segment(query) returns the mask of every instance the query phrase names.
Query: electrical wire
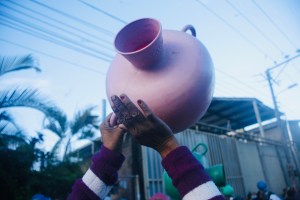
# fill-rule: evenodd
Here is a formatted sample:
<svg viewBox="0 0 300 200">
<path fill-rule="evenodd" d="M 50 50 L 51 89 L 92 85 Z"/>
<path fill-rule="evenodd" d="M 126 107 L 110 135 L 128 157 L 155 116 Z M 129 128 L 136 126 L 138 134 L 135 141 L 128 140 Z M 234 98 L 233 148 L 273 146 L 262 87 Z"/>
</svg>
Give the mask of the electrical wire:
<svg viewBox="0 0 300 200">
<path fill-rule="evenodd" d="M 241 12 L 239 8 L 238 8 L 234 5 L 228 0 L 225 0 L 227 3 L 228 4 L 241 16 L 257 31 L 260 35 L 270 43 L 283 55 L 285 55 L 285 53 L 281 50 L 279 46 L 275 44 L 275 42 L 273 41 L 262 31 L 245 15 Z"/>
<path fill-rule="evenodd" d="M 87 21 L 81 19 L 77 17 L 75 17 L 69 14 L 54 8 L 50 7 L 50 6 L 40 2 L 36 0 L 30 0 L 30 1 L 35 3 L 43 7 L 60 14 L 66 17 L 82 24 L 107 35 L 110 36 L 114 37 L 115 34 L 112 32 L 103 28 L 93 24 Z"/>
<path fill-rule="evenodd" d="M 18 44 L 14 42 L 8 41 L 2 38 L 0 38 L 0 41 L 6 42 L 6 43 L 23 48 L 33 52 L 35 52 L 45 56 L 49 57 L 53 59 L 58 60 L 79 68 L 93 72 L 104 75 L 106 75 L 106 74 L 100 71 L 84 66 L 74 62 L 71 62 L 65 59 L 49 54 L 42 51 L 31 48 L 20 44 Z"/>
<path fill-rule="evenodd" d="M 43 17 L 47 19 L 57 23 L 74 30 L 87 35 L 90 37 L 91 37 L 105 43 L 111 45 L 111 42 L 110 42 L 99 37 L 83 30 L 84 29 L 78 29 L 78 28 L 63 22 L 56 19 L 50 17 L 42 13 L 32 9 L 24 6 L 15 2 L 11 1 L 6 1 L 6 3 L 8 2 L 20 7 L 35 14 Z"/>
<path fill-rule="evenodd" d="M 87 41 L 91 43 L 96 44 L 101 47 L 103 47 L 103 44 L 97 43 L 99 42 L 91 41 L 91 40 L 81 36 L 81 35 L 75 33 L 62 28 L 52 23 L 52 24 L 41 19 L 34 17 L 33 16 L 18 10 L 4 4 L 0 2 L 0 5 L 11 10 L 15 11 L 15 12 L 23 15 L 32 19 L 40 22 L 55 28 L 66 33 L 70 34 L 70 35 L 78 37 L 79 39 L 83 41 Z M 111 47 L 105 46 L 104 47 L 106 48 L 113 51 L 113 49 Z"/>
<path fill-rule="evenodd" d="M 211 9 L 205 4 L 199 0 L 194 0 L 203 6 L 205 8 L 212 14 L 224 23 L 240 36 L 250 44 L 256 49 L 262 53 L 263 55 L 267 55 L 267 57 L 273 61 L 276 60 L 272 58 L 266 54 L 263 50 L 256 45 L 244 35 L 233 26 L 229 23 L 223 18 Z M 224 74 L 225 74 L 229 77 L 233 79 L 236 79 L 236 81 L 244 85 L 248 88 L 252 90 L 257 92 L 257 89 L 250 86 L 241 81 L 230 75 L 224 72 L 217 69 L 215 70 L 217 70 Z M 264 96 L 266 95 L 262 92 L 259 93 L 263 94 Z"/>
<path fill-rule="evenodd" d="M 112 56 L 105 53 L 101 52 L 98 50 L 79 43 L 66 37 L 60 35 L 54 32 L 36 25 L 29 22 L 27 22 L 15 16 L 2 12 L 0 15 L 1 15 L 9 19 L 11 19 L 20 23 L 21 24 L 26 25 L 40 31 L 50 35 L 57 38 L 67 41 L 73 45 L 76 45 L 80 47 L 81 48 L 82 48 L 97 54 L 91 54 L 101 59 L 105 59 L 109 61 L 109 59 L 112 59 Z M 99 56 L 101 55 L 105 56 L 105 57 Z M 105 58 L 106 56 L 108 58 Z"/>
<path fill-rule="evenodd" d="M 242 38 L 246 41 L 253 47 L 260 52 L 265 56 L 271 59 L 271 61 L 274 61 L 274 59 L 272 58 L 259 47 L 249 39 L 237 29 L 223 18 L 211 9 L 205 4 L 199 0 L 194 0 L 201 5 L 212 14 L 221 21 L 225 24 L 236 33 Z"/>
<path fill-rule="evenodd" d="M 287 66 L 289 63 L 288 61 L 287 63 L 285 63 L 283 67 L 282 66 L 275 78 L 273 78 L 275 82 L 276 80 Z"/>
<path fill-rule="evenodd" d="M 3 26 L 9 27 L 9 28 L 17 30 L 23 33 L 27 33 L 27 34 L 32 36 L 38 38 L 42 39 L 51 43 L 53 43 L 69 49 L 77 51 L 86 55 L 94 57 L 105 61 L 110 62 L 110 60 L 107 60 L 92 54 L 81 49 L 73 46 L 69 44 L 64 42 L 65 41 L 58 40 L 54 38 L 48 36 L 44 34 L 26 27 L 25 28 L 23 24 L 16 24 L 15 22 L 7 20 L 6 18 L 3 18 L 0 22 Z M 1 18 L 1 13 L 0 16 Z"/>
<path fill-rule="evenodd" d="M 212 14 L 213 12 L 215 16 L 216 16 L 226 24 L 230 27 L 243 38 L 249 42 L 253 46 L 253 44 L 250 40 L 248 41 L 246 37 L 236 29 L 230 24 L 229 23 L 225 21 L 225 22 L 223 21 L 224 19 L 222 18 L 214 12 L 212 10 Z M 250 89 L 257 92 L 257 89 L 252 87 L 242 82 L 234 77 L 230 75 L 225 73 L 225 72 L 218 70 L 219 71 L 228 77 L 229 77 L 245 86 L 249 88 L 250 87 Z M 51 57 L 55 59 L 60 60 L 64 62 L 68 62 L 70 64 L 78 66 L 78 64 L 69 62 L 70 61 L 65 60 L 61 58 L 56 57 L 39 51 L 39 53 L 40 53 L 47 56 Z M 15 45 L 28 49 L 28 47 L 22 46 L 24 45 L 14 44 Z M 39 2 L 37 2 L 34 0 L 31 1 L 38 3 L 39 5 Z M 69 16 L 69 19 L 71 16 L 67 14 L 66 16 Z M 94 71 L 92 68 L 92 70 L 88 68 L 88 70 Z M 102 73 L 98 71 L 97 71 L 97 73 Z M 5 40 L 1 39 L 0 40 L 4 41 Z M 107 60 L 105 60 L 108 62 L 111 62 Z M 209 11 L 211 11 L 208 7 Z M 266 54 L 264 53 L 263 51 L 264 54 L 265 56 Z M 76 19 L 75 17 L 74 21 Z M 35 50 L 34 50 L 34 51 L 38 52 Z M 81 2 L 83 3 L 82 0 Z M 255 44 L 254 47 L 256 46 Z M 262 50 L 260 50 L 261 51 L 262 53 Z M 55 8 L 54 10 L 56 10 Z M 60 10 L 59 12 L 61 12 Z M 7 40 L 6 42 L 8 42 Z M 12 42 L 11 44 L 13 44 Z M 85 66 L 84 68 L 86 68 Z"/>
<path fill-rule="evenodd" d="M 292 46 L 294 46 L 292 47 L 296 49 L 298 48 L 290 39 L 284 32 L 274 21 L 259 5 L 255 0 L 252 0 L 253 3 L 260 11 L 269 21 L 285 38 L 290 44 Z"/>
<path fill-rule="evenodd" d="M 216 71 L 217 71 L 236 81 L 238 83 L 245 86 L 246 87 L 251 90 L 255 92 L 255 94 L 260 93 L 260 94 L 265 96 L 265 93 L 259 90 L 258 89 L 251 86 L 247 84 L 233 76 L 219 69 L 216 69 Z"/>
<path fill-rule="evenodd" d="M 123 24 L 127 24 L 127 22 L 107 12 L 97 7 L 82 0 L 77 0 L 80 2 L 93 9 L 102 13 L 103 14 L 104 14 L 112 18 L 112 19 L 116 19 L 115 20 L 122 23 Z"/>
</svg>

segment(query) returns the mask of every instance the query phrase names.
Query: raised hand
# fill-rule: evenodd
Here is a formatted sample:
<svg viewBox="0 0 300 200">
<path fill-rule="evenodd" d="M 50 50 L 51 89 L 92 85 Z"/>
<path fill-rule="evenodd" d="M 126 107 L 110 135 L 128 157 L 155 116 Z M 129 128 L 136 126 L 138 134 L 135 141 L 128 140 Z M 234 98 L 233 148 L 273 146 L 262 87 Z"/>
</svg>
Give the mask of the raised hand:
<svg viewBox="0 0 300 200">
<path fill-rule="evenodd" d="M 141 111 L 136 107 L 134 103 L 124 94 L 119 97 L 115 95 L 111 97 L 112 103 L 112 108 L 117 118 L 117 123 L 122 129 L 122 125 L 124 125 L 124 128 L 142 145 L 150 147 L 154 149 L 160 153 L 162 157 L 165 157 L 170 151 L 179 146 L 179 145 L 171 130 L 166 123 L 165 123 L 153 113 L 146 103 L 142 100 L 138 100 L 137 103 Z"/>
<path fill-rule="evenodd" d="M 119 125 L 115 124 L 113 124 L 113 127 L 110 123 L 111 119 L 113 113 L 110 113 L 106 118 L 104 122 L 100 125 L 100 128 L 103 145 L 107 148 L 113 151 L 120 152 L 121 154 L 122 148 L 123 136 L 126 130 Z"/>
</svg>

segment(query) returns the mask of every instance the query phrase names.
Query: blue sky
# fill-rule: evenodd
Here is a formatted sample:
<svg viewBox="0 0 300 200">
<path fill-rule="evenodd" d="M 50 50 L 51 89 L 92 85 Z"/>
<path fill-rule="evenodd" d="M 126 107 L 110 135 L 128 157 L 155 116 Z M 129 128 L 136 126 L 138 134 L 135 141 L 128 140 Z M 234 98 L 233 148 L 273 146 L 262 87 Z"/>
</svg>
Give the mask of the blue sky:
<svg viewBox="0 0 300 200">
<path fill-rule="evenodd" d="M 0 89 L 14 84 L 31 85 L 38 87 L 55 101 L 71 117 L 75 111 L 88 105 L 101 105 L 102 99 L 106 99 L 105 88 L 105 76 L 111 60 L 115 55 L 113 40 L 118 31 L 127 23 L 145 17 L 157 18 L 162 24 L 163 29 L 179 30 L 187 24 L 192 24 L 196 29 L 198 39 L 206 46 L 210 53 L 216 69 L 216 84 L 214 96 L 219 97 L 255 97 L 268 106 L 273 107 L 270 91 L 264 73 L 266 69 L 297 55 L 297 51 L 300 47 L 300 1 L 296 0 L 171 0 L 160 1 L 156 0 L 148 1 L 126 0 L 110 1 L 74 0 L 12 1 L 1 0 L 0 5 L 0 55 L 16 55 L 32 53 L 38 58 L 43 72 L 38 74 L 32 71 L 11 74 L 1 78 Z M 300 56 L 288 63 L 273 70 L 272 75 L 276 82 L 274 88 L 281 111 L 286 113 L 288 119 L 300 119 Z M 30 111 L 32 118 L 28 119 L 27 114 L 19 113 L 19 119 L 31 124 L 39 124 L 39 118 L 40 114 L 34 111 Z M 299 85 L 289 90 L 285 88 L 295 83 Z M 108 113 L 111 108 L 107 107 Z"/>
</svg>

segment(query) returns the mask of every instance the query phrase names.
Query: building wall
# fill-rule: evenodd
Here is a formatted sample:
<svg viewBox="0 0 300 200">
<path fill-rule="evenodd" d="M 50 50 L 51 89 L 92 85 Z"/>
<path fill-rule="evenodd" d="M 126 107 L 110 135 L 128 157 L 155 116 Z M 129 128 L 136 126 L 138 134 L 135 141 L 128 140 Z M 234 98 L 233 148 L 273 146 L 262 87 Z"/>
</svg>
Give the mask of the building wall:
<svg viewBox="0 0 300 200">
<path fill-rule="evenodd" d="M 242 140 L 239 140 L 235 138 L 223 136 L 192 130 L 187 130 L 180 133 L 176 134 L 176 138 L 180 141 L 181 144 L 185 145 L 192 150 L 198 143 L 205 143 L 208 147 L 208 151 L 205 156 L 209 166 L 220 164 L 224 165 L 227 184 L 229 184 L 234 188 L 236 197 L 238 195 L 244 197 L 246 196 L 248 192 L 257 192 L 256 183 L 260 180 L 265 180 L 272 191 L 280 195 L 284 187 L 289 186 L 286 170 L 287 166 L 286 163 L 287 159 L 282 151 L 282 147 L 269 144 L 259 143 Z M 158 192 L 165 192 L 162 176 L 163 172 L 163 168 L 161 166 L 161 157 L 153 150 L 145 147 L 143 148 L 144 166 L 144 177 L 145 183 L 146 199 Z M 196 150 L 200 153 L 204 150 L 200 148 Z M 279 149 L 281 153 L 277 153 Z"/>
<path fill-rule="evenodd" d="M 260 158 L 259 152 L 258 151 L 257 144 L 248 142 L 246 143 L 242 141 L 238 141 L 240 142 L 237 142 L 238 152 L 241 167 L 244 181 L 245 189 L 247 193 L 250 192 L 256 192 L 257 190 L 256 184 L 258 180 L 265 180 L 265 176 L 264 176 L 262 164 Z"/>
<path fill-rule="evenodd" d="M 300 120 L 295 120 L 287 122 L 289 123 L 289 126 L 293 140 L 295 143 L 300 144 Z"/>
</svg>

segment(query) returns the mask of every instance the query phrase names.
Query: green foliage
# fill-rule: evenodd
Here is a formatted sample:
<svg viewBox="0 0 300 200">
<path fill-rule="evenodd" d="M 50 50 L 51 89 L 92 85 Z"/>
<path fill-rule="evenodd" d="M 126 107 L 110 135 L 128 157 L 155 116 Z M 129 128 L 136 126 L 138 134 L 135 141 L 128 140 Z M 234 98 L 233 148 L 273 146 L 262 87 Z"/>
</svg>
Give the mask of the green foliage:
<svg viewBox="0 0 300 200">
<path fill-rule="evenodd" d="M 57 142 L 54 148 L 59 148 L 63 142 L 63 139 L 67 139 L 70 146 L 71 137 L 75 135 L 80 139 L 84 139 L 93 137 L 95 129 L 98 128 L 97 116 L 92 115 L 93 106 L 76 114 L 72 122 L 68 122 L 65 113 L 60 110 L 57 106 L 46 97 L 40 94 L 40 90 L 30 87 L 23 88 L 17 85 L 10 88 L 0 88 L 0 181 L 1 185 L 0 190 L 0 199 L 19 200 L 28 200 L 35 194 L 40 193 L 53 199 L 65 199 L 70 192 L 74 181 L 82 176 L 83 172 L 80 168 L 79 164 L 72 163 L 67 161 L 63 162 L 58 162 L 53 152 L 46 153 L 36 148 L 36 144 L 43 141 L 42 133 L 38 132 L 38 138 L 29 138 L 20 125 L 16 123 L 13 117 L 9 112 L 9 108 L 16 107 L 23 107 L 32 108 L 41 111 L 45 116 L 45 120 L 48 124 L 45 127 L 57 134 L 62 139 Z M 5 74 L 22 70 L 33 69 L 37 72 L 41 71 L 35 58 L 31 55 L 25 55 L 23 56 L 0 56 L 0 77 L 5 76 Z"/>
<path fill-rule="evenodd" d="M 40 94 L 39 89 L 27 88 L 14 87 L 6 89 L 0 90 L 0 109 L 2 109 L 14 107 L 26 107 L 35 109 L 40 111 L 46 115 L 47 117 L 55 120 L 61 123 L 60 126 L 63 127 L 66 121 L 66 116 L 63 111 L 62 111 L 52 102 L 46 97 Z"/>
<path fill-rule="evenodd" d="M 0 133 L 11 134 L 11 135 L 17 132 L 20 134 L 23 134 L 23 130 L 15 123 L 9 112 L 8 108 L 17 107 L 23 107 L 32 108 L 40 111 L 45 114 L 46 117 L 57 121 L 63 123 L 59 125 L 62 127 L 65 124 L 66 118 L 65 114 L 52 102 L 46 97 L 40 94 L 39 90 L 31 87 L 24 88 L 17 85 L 9 87 L 1 88 L 0 86 Z M 42 71 L 37 64 L 37 59 L 30 54 L 26 55 L 20 56 L 0 56 L 0 77 L 1 77 L 8 73 L 17 72 L 21 70 L 33 69 L 38 72 Z M 13 131 L 12 127 L 15 129 Z"/>
<path fill-rule="evenodd" d="M 99 117 L 93 113 L 95 106 L 89 106 L 85 108 L 76 112 L 71 120 L 67 121 L 59 122 L 53 119 L 49 119 L 44 121 L 44 128 L 51 131 L 59 137 L 59 139 L 54 146 L 51 152 L 51 154 L 60 160 L 60 153 L 63 149 L 63 155 L 62 160 L 65 161 L 68 159 L 68 155 L 71 149 L 71 140 L 75 138 L 78 140 L 86 139 L 90 139 L 94 137 L 95 133 L 99 132 L 99 126 L 100 124 Z"/>
<path fill-rule="evenodd" d="M 0 188 L 0 199 L 30 199 L 28 195 L 30 190 L 28 183 L 30 179 L 32 165 L 36 159 L 34 151 L 34 147 L 32 145 L 28 144 L 24 141 L 21 143 L 18 138 L 17 144 L 11 141 L 14 139 L 10 136 L 0 135 L 0 181 L 2 186 Z"/>
<path fill-rule="evenodd" d="M 78 164 L 67 162 L 62 162 L 57 165 L 51 165 L 46 167 L 45 170 L 38 172 L 33 172 L 31 180 L 30 179 L 31 192 L 40 193 L 44 194 L 44 195 L 52 198 L 53 199 L 65 199 L 71 191 L 73 185 L 76 179 L 82 177 L 83 173 L 80 168 Z"/>
<path fill-rule="evenodd" d="M 1 134 L 0 137 L 0 179 L 1 183 L 0 192 L 0 199 L 22 200 L 29 199 L 35 194 L 40 193 L 53 199 L 66 199 L 67 196 L 71 191 L 72 186 L 77 178 L 82 177 L 83 173 L 78 163 L 65 162 L 57 163 L 46 162 L 47 164 L 43 169 L 38 171 L 33 169 L 34 164 L 37 165 L 41 164 L 42 165 L 44 153 L 35 147 L 36 143 L 40 141 L 40 138 L 32 138 L 29 144 L 24 141 L 20 143 L 19 138 L 15 138 L 18 142 L 12 142 L 13 137 Z"/>
</svg>

